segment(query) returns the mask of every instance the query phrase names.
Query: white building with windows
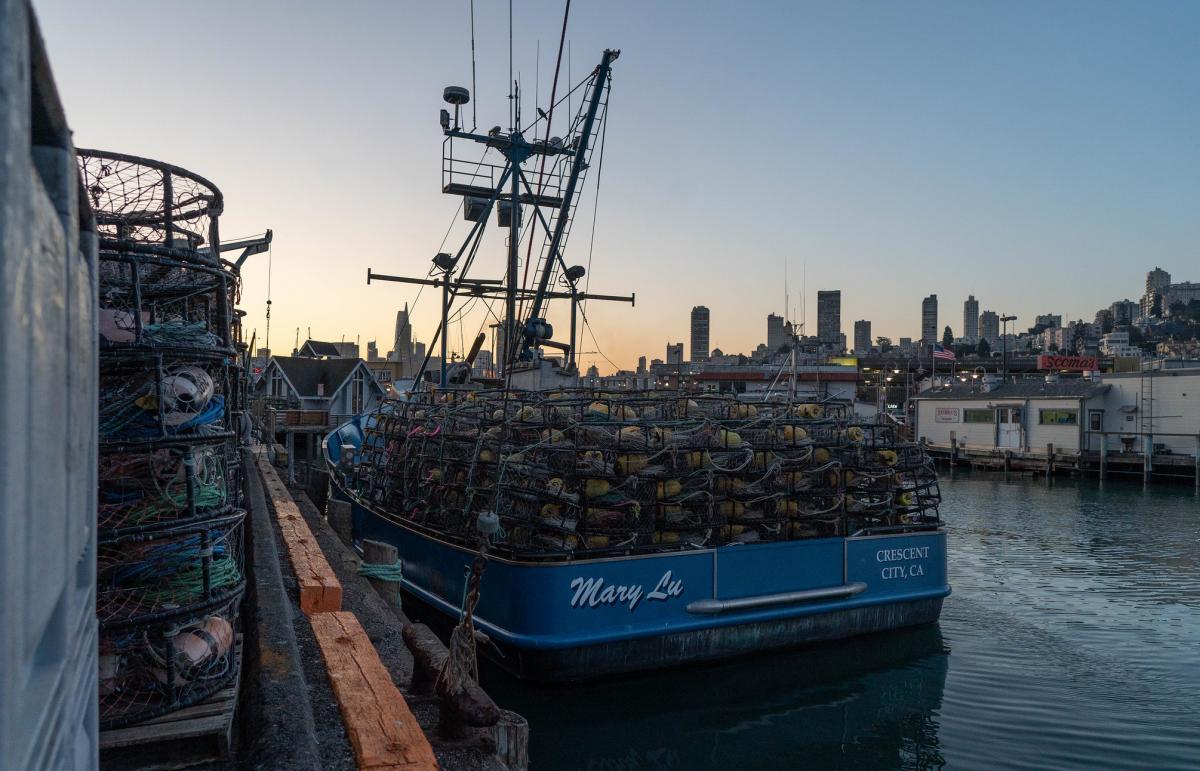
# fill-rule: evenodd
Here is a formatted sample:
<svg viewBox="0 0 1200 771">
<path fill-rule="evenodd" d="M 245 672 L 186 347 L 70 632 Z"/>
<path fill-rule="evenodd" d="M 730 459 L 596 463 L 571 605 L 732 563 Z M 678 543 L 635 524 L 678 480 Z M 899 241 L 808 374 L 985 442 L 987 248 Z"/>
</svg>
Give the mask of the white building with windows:
<svg viewBox="0 0 1200 771">
<path fill-rule="evenodd" d="M 915 397 L 915 436 L 935 446 L 949 447 L 952 435 L 960 448 L 979 450 L 1011 450 L 1029 453 L 1044 453 L 1051 442 L 1057 452 L 1099 451 L 1104 444 L 1110 452 L 1141 452 L 1151 444 L 1155 454 L 1195 455 L 1200 437 L 1200 368 L 1179 368 L 1127 373 L 1098 375 L 1058 381 L 1030 380 L 1000 384 L 959 385 L 927 390 Z"/>
</svg>

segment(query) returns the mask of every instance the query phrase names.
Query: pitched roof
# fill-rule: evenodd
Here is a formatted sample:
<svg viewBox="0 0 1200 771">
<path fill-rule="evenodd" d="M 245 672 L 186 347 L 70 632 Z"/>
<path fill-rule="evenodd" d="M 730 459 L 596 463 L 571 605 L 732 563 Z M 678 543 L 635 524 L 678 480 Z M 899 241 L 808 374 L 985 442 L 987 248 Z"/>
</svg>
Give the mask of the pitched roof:
<svg viewBox="0 0 1200 771">
<path fill-rule="evenodd" d="M 1027 379 L 1020 381 L 993 385 L 990 390 L 984 392 L 979 384 L 960 384 L 945 388 L 929 389 L 918 394 L 914 399 L 985 399 L 990 400 L 1020 398 L 1088 398 L 1105 392 L 1110 386 L 1106 384 L 1084 379 L 1071 379 L 1048 384 L 1042 379 Z"/>
<path fill-rule="evenodd" d="M 331 357 L 335 358 L 341 356 L 341 352 L 335 343 L 320 341 L 308 339 L 300 349 L 301 353 L 307 349 L 313 356 L 320 357 Z"/>
<path fill-rule="evenodd" d="M 331 397 L 345 381 L 359 364 L 361 360 L 340 358 L 330 359 L 316 359 L 301 357 L 275 356 L 271 358 L 280 368 L 301 397 L 306 398 Z M 318 396 L 318 385 L 324 385 L 324 393 Z"/>
</svg>

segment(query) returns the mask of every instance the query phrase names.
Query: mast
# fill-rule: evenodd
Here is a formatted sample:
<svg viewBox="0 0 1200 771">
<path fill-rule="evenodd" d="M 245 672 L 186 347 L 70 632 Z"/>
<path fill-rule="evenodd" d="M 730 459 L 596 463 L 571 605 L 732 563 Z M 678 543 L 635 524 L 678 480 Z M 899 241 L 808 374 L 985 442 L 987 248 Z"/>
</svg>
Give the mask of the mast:
<svg viewBox="0 0 1200 771">
<path fill-rule="evenodd" d="M 581 130 L 569 177 L 560 207 L 553 234 L 546 256 L 537 292 L 530 312 L 529 327 L 534 326 L 541 318 L 546 293 L 553 263 L 559 258 L 558 254 L 564 232 L 570 217 L 571 208 L 580 174 L 587 165 L 586 158 L 592 131 L 603 93 L 609 77 L 612 62 L 619 57 L 619 50 L 606 49 L 598 66 L 593 84 L 586 115 Z M 527 328 L 522 350 L 523 355 L 536 341 L 531 329 Z"/>
</svg>

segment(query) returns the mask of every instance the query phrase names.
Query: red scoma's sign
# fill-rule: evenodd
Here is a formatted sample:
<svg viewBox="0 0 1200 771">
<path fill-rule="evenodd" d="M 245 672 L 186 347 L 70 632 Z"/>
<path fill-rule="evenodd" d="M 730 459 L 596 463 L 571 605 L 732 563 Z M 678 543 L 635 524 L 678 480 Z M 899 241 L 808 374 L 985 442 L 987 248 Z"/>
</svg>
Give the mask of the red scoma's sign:
<svg viewBox="0 0 1200 771">
<path fill-rule="evenodd" d="M 1087 356 L 1040 355 L 1038 359 L 1038 368 L 1045 370 L 1064 370 L 1095 371 L 1099 369 L 1099 362 L 1096 356 Z"/>
</svg>

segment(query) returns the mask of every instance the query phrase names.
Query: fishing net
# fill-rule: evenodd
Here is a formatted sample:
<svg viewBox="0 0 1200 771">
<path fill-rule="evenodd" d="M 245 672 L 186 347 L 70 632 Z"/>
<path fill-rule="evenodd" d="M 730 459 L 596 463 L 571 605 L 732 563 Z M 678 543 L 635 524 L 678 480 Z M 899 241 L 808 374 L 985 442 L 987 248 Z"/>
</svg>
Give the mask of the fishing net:
<svg viewBox="0 0 1200 771">
<path fill-rule="evenodd" d="M 932 463 L 919 444 L 900 442 L 891 427 L 859 422 L 841 403 L 745 403 L 728 396 L 639 391 L 614 394 L 580 389 L 541 393 L 486 391 L 416 394 L 408 401 L 390 401 L 366 421 L 362 451 L 346 480 L 357 495 L 414 526 L 469 545 L 476 537 L 475 522 L 484 511 L 498 516 L 502 528 L 492 539 L 491 549 L 515 556 L 547 559 L 639 553 L 894 530 L 926 529 L 937 525 L 940 493 Z"/>
</svg>

